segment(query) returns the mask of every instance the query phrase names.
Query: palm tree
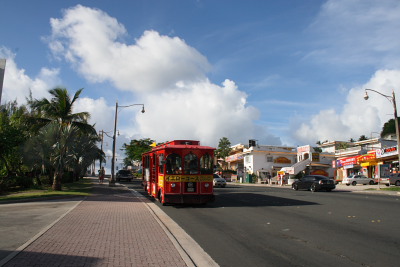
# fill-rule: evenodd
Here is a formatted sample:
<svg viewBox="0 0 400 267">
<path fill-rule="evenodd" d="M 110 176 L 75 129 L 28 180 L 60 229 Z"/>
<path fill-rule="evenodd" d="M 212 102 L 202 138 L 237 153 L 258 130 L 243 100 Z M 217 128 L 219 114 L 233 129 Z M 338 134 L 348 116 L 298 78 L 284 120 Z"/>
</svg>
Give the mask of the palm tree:
<svg viewBox="0 0 400 267">
<path fill-rule="evenodd" d="M 97 144 L 100 140 L 99 136 L 95 135 L 79 135 L 74 142 L 70 150 L 70 158 L 67 163 L 70 169 L 72 169 L 74 174 L 74 180 L 80 179 L 84 174 L 90 165 L 96 160 L 100 160 L 104 161 L 105 155 L 103 151 L 99 148 L 98 148 Z"/>
<path fill-rule="evenodd" d="M 69 95 L 68 91 L 64 88 L 56 88 L 49 91 L 49 92 L 53 97 L 49 100 L 45 98 L 38 100 L 34 100 L 30 102 L 30 106 L 37 115 L 35 119 L 35 123 L 38 123 L 40 128 L 50 123 L 57 123 L 63 127 L 68 125 L 72 125 L 80 129 L 84 133 L 95 134 L 96 132 L 93 126 L 87 123 L 88 119 L 90 118 L 90 114 L 87 112 L 72 113 L 72 109 L 73 105 L 78 98 L 84 88 L 78 90 L 74 95 L 72 99 Z"/>
<path fill-rule="evenodd" d="M 49 91 L 52 96 L 51 100 L 45 98 L 38 100 L 31 100 L 28 103 L 32 109 L 32 115 L 30 118 L 30 122 L 35 124 L 34 128 L 37 132 L 44 127 L 50 127 L 54 135 L 55 142 L 52 146 L 53 150 L 50 156 L 50 162 L 54 169 L 53 183 L 52 188 L 55 190 L 61 190 L 61 181 L 69 154 L 69 151 L 78 135 L 95 135 L 97 134 L 93 126 L 87 123 L 87 122 L 91 115 L 87 112 L 73 113 L 73 105 L 78 98 L 83 89 L 78 90 L 74 95 L 72 99 L 65 88 L 56 88 Z"/>
<path fill-rule="evenodd" d="M 40 173 L 47 173 L 51 178 L 49 182 L 52 183 L 53 179 L 52 175 L 54 172 L 53 165 L 51 164 L 52 152 L 54 152 L 53 146 L 56 142 L 55 137 L 55 124 L 50 124 L 41 129 L 38 134 L 32 137 L 25 143 L 24 150 L 24 163 L 37 175 L 40 175 L 36 173 L 40 170 Z M 38 185 L 41 185 L 40 177 L 36 176 L 35 177 L 37 181 Z"/>
</svg>

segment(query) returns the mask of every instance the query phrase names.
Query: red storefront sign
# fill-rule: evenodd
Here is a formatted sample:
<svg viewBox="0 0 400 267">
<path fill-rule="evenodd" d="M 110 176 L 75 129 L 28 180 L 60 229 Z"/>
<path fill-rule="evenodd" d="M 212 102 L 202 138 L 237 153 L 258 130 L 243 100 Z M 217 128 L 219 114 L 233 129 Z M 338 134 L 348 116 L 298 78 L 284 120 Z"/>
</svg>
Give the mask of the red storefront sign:
<svg viewBox="0 0 400 267">
<path fill-rule="evenodd" d="M 352 156 L 354 157 L 349 157 L 341 159 L 338 159 L 337 162 L 337 167 L 341 167 L 345 166 L 358 164 L 358 160 L 359 156 Z"/>
<path fill-rule="evenodd" d="M 397 155 L 398 154 L 397 150 L 397 146 L 393 146 L 393 147 L 378 149 L 376 151 L 376 157 L 379 158 L 391 156 Z"/>
</svg>

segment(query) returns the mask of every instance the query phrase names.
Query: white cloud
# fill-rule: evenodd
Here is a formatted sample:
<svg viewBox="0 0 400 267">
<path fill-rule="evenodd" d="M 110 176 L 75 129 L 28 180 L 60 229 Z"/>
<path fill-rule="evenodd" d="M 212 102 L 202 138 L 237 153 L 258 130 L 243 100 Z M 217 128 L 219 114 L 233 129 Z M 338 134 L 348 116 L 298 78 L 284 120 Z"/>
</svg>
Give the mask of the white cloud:
<svg viewBox="0 0 400 267">
<path fill-rule="evenodd" d="M 211 83 L 207 80 L 197 83 L 183 84 L 177 89 L 165 91 L 160 95 L 155 94 L 147 95 L 145 99 L 146 105 L 146 114 L 142 115 L 141 114 L 136 117 L 140 131 L 145 136 L 152 136 L 158 141 L 162 141 L 174 139 L 190 139 L 201 140 L 207 144 L 212 145 L 216 145 L 221 137 L 226 136 L 233 142 L 243 141 L 246 136 L 250 136 L 254 133 L 255 127 L 252 121 L 258 118 L 259 114 L 255 108 L 246 106 L 246 94 L 238 90 L 234 82 L 227 80 L 220 86 Z"/>
<path fill-rule="evenodd" d="M 225 136 L 231 139 L 232 143 L 240 142 L 262 134 L 276 143 L 277 138 L 255 128 L 254 120 L 258 119 L 259 113 L 254 107 L 249 107 L 246 103 L 247 95 L 238 89 L 234 81 L 226 80 L 221 86 L 211 83 L 206 77 L 206 73 L 210 66 L 206 58 L 179 38 L 160 35 L 154 31 L 147 31 L 132 45 L 122 43 L 121 39 L 127 34 L 125 28 L 118 21 L 99 10 L 79 5 L 64 11 L 64 18 L 51 20 L 52 34 L 48 39 L 50 48 L 57 57 L 62 57 L 69 62 L 87 79 L 93 82 L 111 81 L 119 90 L 126 90 L 137 93 L 135 98 L 146 105 L 146 114 L 137 113 L 135 117 L 128 118 L 125 112 L 120 113 L 118 128 L 124 136 L 156 139 L 158 142 L 176 139 L 198 139 L 209 145 L 216 145 L 221 137 Z M 104 110 L 93 109 L 93 121 L 98 118 L 112 126 L 112 120 L 105 116 L 94 113 L 103 113 Z M 92 104 L 85 104 L 86 111 Z"/>
<path fill-rule="evenodd" d="M 396 0 L 386 0 L 382 1 L 368 0 L 329 0 L 321 6 L 321 10 L 315 20 L 309 29 L 310 33 L 317 34 L 312 36 L 313 40 L 320 47 L 309 53 L 307 57 L 323 62 L 325 64 L 328 62 L 343 65 L 347 64 L 368 65 L 379 66 L 379 68 L 399 68 L 399 63 L 398 59 L 400 55 L 400 36 L 397 31 L 400 27 L 400 2 Z"/>
<path fill-rule="evenodd" d="M 35 78 L 31 78 L 26 74 L 24 69 L 19 68 L 15 60 L 16 55 L 6 48 L 2 47 L 0 50 L 0 57 L 6 59 L 6 66 L 5 70 L 3 88 L 2 103 L 17 100 L 18 104 L 26 104 L 26 99 L 29 95 L 29 90 L 31 90 L 33 98 L 40 98 L 48 96 L 48 90 L 58 85 L 60 80 L 58 76 L 60 71 L 56 69 L 41 68 L 40 72 Z"/>
<path fill-rule="evenodd" d="M 92 115 L 88 122 L 91 124 L 95 124 L 95 128 L 99 131 L 101 130 L 105 131 L 109 131 L 113 128 L 113 124 L 115 109 L 107 105 L 107 103 L 104 98 L 97 99 L 93 99 L 86 97 L 81 97 L 76 100 L 73 111 L 74 113 L 83 112 L 88 112 Z"/>
<path fill-rule="evenodd" d="M 73 64 L 84 77 L 93 82 L 99 82 L 110 81 L 120 89 L 140 92 L 149 91 L 160 91 L 173 85 L 178 81 L 191 81 L 205 78 L 204 74 L 210 67 L 205 57 L 193 48 L 187 45 L 182 39 L 175 37 L 162 36 L 154 31 L 147 31 L 132 45 L 119 42 L 126 34 L 125 28 L 115 19 L 100 10 L 78 5 L 65 11 L 62 19 L 51 19 L 52 34 L 48 39 L 50 48 L 55 56 L 64 58 Z"/>
<path fill-rule="evenodd" d="M 369 92 L 370 98 L 367 102 L 363 98 L 366 88 L 371 88 L 391 97 L 393 89 L 398 95 L 400 92 L 400 66 L 399 62 L 400 54 L 400 36 L 398 32 L 400 25 L 400 2 L 396 0 L 375 1 L 371 0 L 328 0 L 323 5 L 313 24 L 309 27 L 309 33 L 313 34 L 313 44 L 318 46 L 306 56 L 308 60 L 312 59 L 324 64 L 336 64 L 342 72 L 349 68 L 372 68 L 376 71 L 366 83 L 347 90 L 342 86 L 337 90 L 343 97 L 342 110 L 325 109 L 307 119 L 298 115 L 291 119 L 291 133 L 296 142 L 313 144 L 317 141 L 358 139 L 361 135 L 376 136 L 376 132 L 381 132 L 384 123 L 393 118 L 393 105 L 388 99 L 373 92 Z"/>
<path fill-rule="evenodd" d="M 331 140 L 349 140 L 350 138 L 357 139 L 362 135 L 371 136 L 371 132 L 381 132 L 384 123 L 393 118 L 394 108 L 391 100 L 392 90 L 395 90 L 395 94 L 400 94 L 400 70 L 378 70 L 367 83 L 359 87 L 350 89 L 342 111 L 338 112 L 331 110 L 323 110 L 313 116 L 309 121 L 298 124 L 292 123 L 293 135 L 295 139 L 305 143 L 313 144 L 318 141 Z M 389 99 L 374 92 L 368 92 L 369 96 L 369 101 L 364 101 L 364 96 L 366 88 L 375 90 L 385 95 L 389 96 Z"/>
</svg>

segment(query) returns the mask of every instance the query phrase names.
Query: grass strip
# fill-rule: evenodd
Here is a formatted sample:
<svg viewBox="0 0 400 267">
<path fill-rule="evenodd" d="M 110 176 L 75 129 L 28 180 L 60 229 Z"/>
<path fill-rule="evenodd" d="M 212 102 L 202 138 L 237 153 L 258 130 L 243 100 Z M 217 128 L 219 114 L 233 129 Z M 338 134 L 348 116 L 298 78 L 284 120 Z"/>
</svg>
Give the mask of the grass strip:
<svg viewBox="0 0 400 267">
<path fill-rule="evenodd" d="M 400 187 L 396 187 L 398 186 L 394 187 L 380 187 L 379 191 L 380 190 L 385 191 L 400 191 Z M 368 191 L 371 191 L 378 190 L 377 188 L 369 188 L 364 190 Z"/>
<path fill-rule="evenodd" d="M 28 189 L 3 195 L 0 195 L 0 202 L 3 201 L 17 200 L 32 199 L 44 198 L 62 196 L 70 197 L 71 196 L 87 196 L 91 194 L 92 188 L 92 184 L 91 179 L 85 178 L 73 183 L 62 184 L 62 191 L 55 191 L 51 189 L 51 186 L 43 186 L 41 190 L 36 188 L 32 189 Z"/>
</svg>

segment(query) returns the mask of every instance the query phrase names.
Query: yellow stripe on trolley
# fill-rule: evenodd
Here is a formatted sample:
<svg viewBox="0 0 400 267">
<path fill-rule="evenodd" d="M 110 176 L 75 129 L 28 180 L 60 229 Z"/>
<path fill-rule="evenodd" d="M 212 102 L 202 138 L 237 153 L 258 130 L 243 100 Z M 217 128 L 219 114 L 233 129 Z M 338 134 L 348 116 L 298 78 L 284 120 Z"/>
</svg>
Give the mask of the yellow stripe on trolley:
<svg viewBox="0 0 400 267">
<path fill-rule="evenodd" d="M 162 176 L 158 176 L 158 186 L 161 187 L 163 186 L 164 181 L 164 177 Z"/>
<path fill-rule="evenodd" d="M 212 182 L 213 180 L 213 175 L 198 175 L 194 176 L 184 175 L 167 175 L 165 179 L 165 181 L 170 182 Z"/>
</svg>

